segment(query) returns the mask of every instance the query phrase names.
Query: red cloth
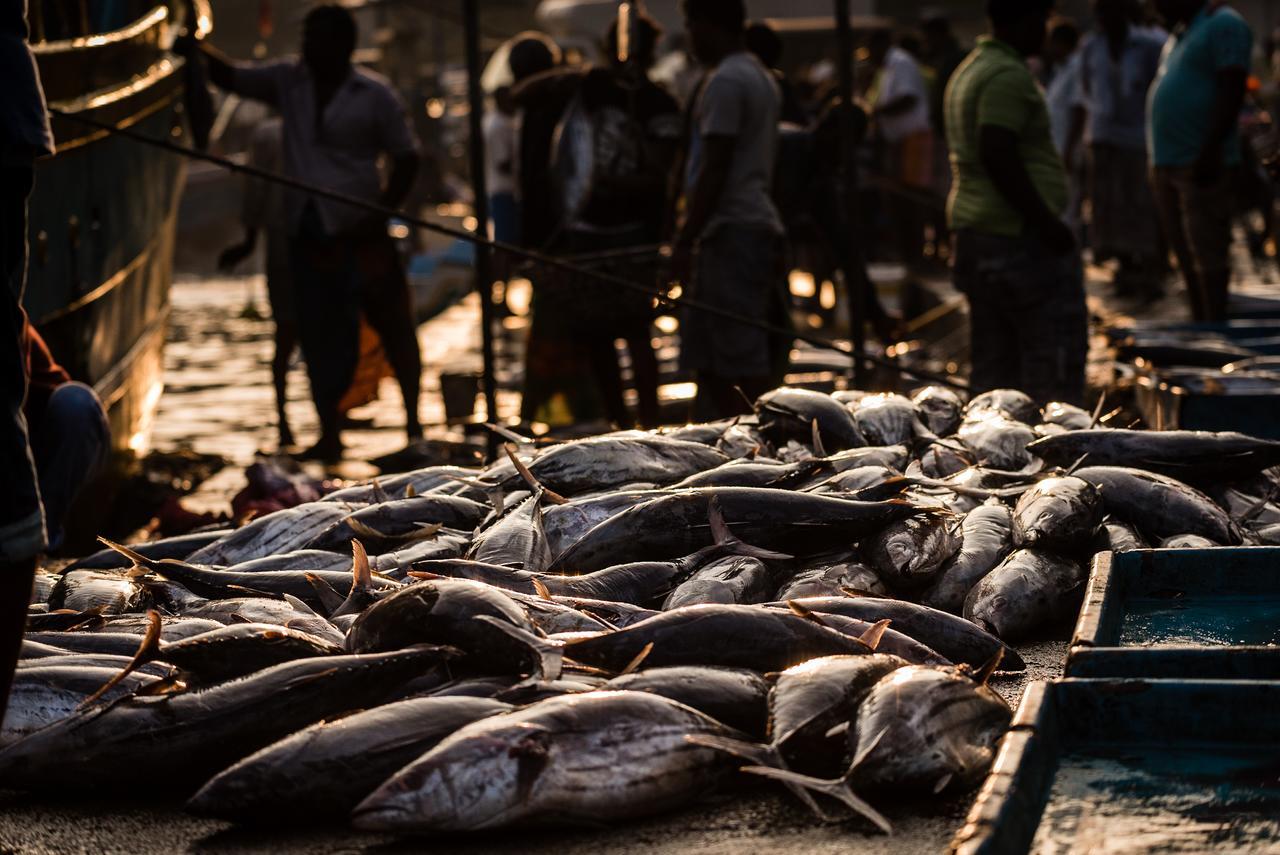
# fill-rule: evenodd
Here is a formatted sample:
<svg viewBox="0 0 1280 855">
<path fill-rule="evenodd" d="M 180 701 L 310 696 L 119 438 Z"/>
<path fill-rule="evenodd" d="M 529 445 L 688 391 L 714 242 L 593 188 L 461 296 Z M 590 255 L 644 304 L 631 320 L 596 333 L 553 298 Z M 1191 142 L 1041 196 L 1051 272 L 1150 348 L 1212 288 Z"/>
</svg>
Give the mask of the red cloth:
<svg viewBox="0 0 1280 855">
<path fill-rule="evenodd" d="M 54 359 L 47 345 L 32 324 L 28 320 L 25 331 L 26 361 L 29 385 L 24 411 L 29 424 L 38 424 L 53 393 L 59 386 L 71 381 L 71 377 Z"/>
</svg>

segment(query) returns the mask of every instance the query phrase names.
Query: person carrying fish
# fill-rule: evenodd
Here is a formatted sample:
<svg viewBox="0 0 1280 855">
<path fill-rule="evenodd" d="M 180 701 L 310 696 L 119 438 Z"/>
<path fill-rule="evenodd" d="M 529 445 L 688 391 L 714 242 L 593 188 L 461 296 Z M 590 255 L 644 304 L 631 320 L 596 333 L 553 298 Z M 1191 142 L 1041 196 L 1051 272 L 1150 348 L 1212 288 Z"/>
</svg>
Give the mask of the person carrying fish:
<svg viewBox="0 0 1280 855">
<path fill-rule="evenodd" d="M 339 5 L 313 6 L 303 22 L 302 57 L 261 64 L 235 63 L 206 44 L 184 39 L 175 49 L 198 50 L 208 64 L 210 80 L 218 87 L 268 104 L 279 110 L 284 126 L 284 174 L 313 186 L 346 194 L 391 210 L 400 207 L 412 188 L 419 161 L 418 148 L 401 99 L 386 80 L 351 63 L 358 32 L 351 13 Z M 382 341 L 400 386 L 406 410 L 406 434 L 411 442 L 423 434 L 418 412 L 421 362 L 407 282 L 384 219 L 352 206 L 291 191 L 285 196 L 293 274 L 306 290 L 296 301 L 296 322 L 321 428 L 319 441 L 299 457 L 331 461 L 341 458 L 341 402 L 353 379 L 360 354 L 359 321 L 361 310 Z M 379 160 L 385 155 L 391 166 L 385 182 L 380 176 Z"/>
<path fill-rule="evenodd" d="M 987 12 L 991 29 L 953 76 L 945 95 L 945 115 L 954 181 L 948 205 L 949 223 L 953 231 L 953 274 L 956 287 L 969 298 L 971 334 L 971 389 L 974 394 L 1002 387 L 1020 388 L 1037 401 L 1082 402 L 1087 344 L 1087 318 L 1080 255 L 1071 230 L 1062 219 L 1069 198 L 1066 171 L 1052 138 L 1049 114 L 1044 97 L 1025 61 L 1041 51 L 1052 0 L 987 0 Z"/>
<path fill-rule="evenodd" d="M 683 283 L 689 295 L 707 303 L 776 325 L 787 324 L 782 222 L 770 196 L 782 99 L 775 78 L 745 46 L 743 0 L 683 0 L 686 29 L 693 53 L 708 71 L 693 107 L 685 175 L 683 221 L 672 244 L 671 279 Z M 777 384 L 791 343 L 760 329 L 694 312 L 682 318 L 682 363 L 695 373 L 698 387 L 693 419 L 700 421 L 730 416 L 744 411 L 743 395 L 751 401 Z"/>
</svg>

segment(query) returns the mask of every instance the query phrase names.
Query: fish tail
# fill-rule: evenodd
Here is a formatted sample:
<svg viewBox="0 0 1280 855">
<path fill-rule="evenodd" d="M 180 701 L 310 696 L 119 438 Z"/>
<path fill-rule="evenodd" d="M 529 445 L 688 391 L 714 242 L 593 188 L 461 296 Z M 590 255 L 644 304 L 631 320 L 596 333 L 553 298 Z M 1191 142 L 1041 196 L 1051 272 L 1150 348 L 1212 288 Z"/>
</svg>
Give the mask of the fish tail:
<svg viewBox="0 0 1280 855">
<path fill-rule="evenodd" d="M 323 606 L 331 615 L 335 615 L 345 602 L 344 598 L 325 580 L 314 573 L 306 572 L 304 576 L 311 586 Z"/>
<path fill-rule="evenodd" d="M 755 558 L 763 560 L 789 560 L 795 556 L 749 545 L 737 538 L 728 528 L 717 500 L 713 497 L 708 504 L 708 517 L 710 529 L 714 542 L 714 548 L 723 553 Z"/>
<path fill-rule="evenodd" d="M 559 679 L 563 665 L 564 647 L 561 643 L 540 637 L 531 632 L 489 615 L 478 615 L 474 619 L 487 623 L 503 632 L 529 650 L 538 660 L 537 669 L 540 680 L 550 682 Z"/>
<path fill-rule="evenodd" d="M 116 543 L 104 537 L 98 536 L 98 541 L 110 549 L 118 553 L 133 563 L 134 566 L 129 573 L 130 577 L 143 575 L 147 572 L 154 571 L 158 562 L 146 557 L 124 545 Z"/>
<path fill-rule="evenodd" d="M 545 499 L 553 504 L 561 505 L 568 504 L 569 500 L 546 487 L 540 483 L 528 467 L 519 458 L 515 452 L 515 447 L 509 444 L 504 446 L 506 454 L 521 477 L 534 492 L 540 492 Z"/>
<path fill-rule="evenodd" d="M 748 768 L 764 767 L 783 772 L 792 773 L 781 753 L 775 745 L 756 743 L 710 734 L 690 734 L 685 737 L 687 742 L 734 756 L 756 765 Z M 805 787 L 784 781 L 784 785 L 816 815 L 825 820 L 831 819 L 821 808 Z"/>
<path fill-rule="evenodd" d="M 130 661 L 114 676 L 95 692 L 80 703 L 77 709 L 83 709 L 91 705 L 107 693 L 143 664 L 161 658 L 160 638 L 162 625 L 160 613 L 151 609 L 148 613 L 148 626 L 138 650 Z"/>
<path fill-rule="evenodd" d="M 870 821 L 886 834 L 892 833 L 892 827 L 887 818 L 858 796 L 853 790 L 848 775 L 838 779 L 821 779 L 770 766 L 749 766 L 742 768 L 743 772 L 773 779 L 785 784 L 794 792 L 798 789 L 822 794 L 839 801 L 847 806 L 852 810 Z M 824 820 L 830 819 L 819 810 L 817 815 Z"/>
</svg>

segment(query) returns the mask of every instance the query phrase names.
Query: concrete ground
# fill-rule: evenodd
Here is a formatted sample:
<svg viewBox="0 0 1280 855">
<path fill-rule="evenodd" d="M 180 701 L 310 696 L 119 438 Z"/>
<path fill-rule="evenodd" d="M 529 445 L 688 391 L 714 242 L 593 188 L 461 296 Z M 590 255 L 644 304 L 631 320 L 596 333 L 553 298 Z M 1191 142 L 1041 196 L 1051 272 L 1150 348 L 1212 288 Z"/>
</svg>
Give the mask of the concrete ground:
<svg viewBox="0 0 1280 855">
<path fill-rule="evenodd" d="M 117 800 L 61 802 L 0 791 L 0 853 L 67 855 L 74 853 L 200 853 L 310 855 L 349 853 L 449 852 L 482 855 L 517 852 L 529 855 L 590 855 L 601 852 L 634 853 L 700 852 L 727 855 L 749 852 L 807 855 L 835 855 L 855 849 L 866 855 L 911 855 L 943 852 L 967 814 L 974 793 L 949 798 L 906 803 L 871 799 L 894 824 L 894 835 L 885 837 L 857 819 L 828 826 L 817 821 L 792 798 L 768 786 L 737 791 L 679 813 L 596 829 L 502 832 L 410 838 L 354 832 L 341 827 L 285 828 L 238 828 L 228 823 L 189 816 L 177 805 L 158 806 L 154 798 Z M 998 674 L 992 686 L 1015 707 L 1027 682 L 1060 676 L 1065 643 L 1047 640 L 1018 648 L 1027 665 L 1026 672 Z"/>
</svg>

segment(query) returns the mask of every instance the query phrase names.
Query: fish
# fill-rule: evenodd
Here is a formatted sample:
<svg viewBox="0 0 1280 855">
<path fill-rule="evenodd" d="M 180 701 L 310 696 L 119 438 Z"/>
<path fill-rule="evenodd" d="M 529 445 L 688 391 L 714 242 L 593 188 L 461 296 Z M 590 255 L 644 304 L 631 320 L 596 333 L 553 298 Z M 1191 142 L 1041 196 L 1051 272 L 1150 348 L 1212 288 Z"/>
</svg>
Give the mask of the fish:
<svg viewBox="0 0 1280 855">
<path fill-rule="evenodd" d="M 294 571 L 341 571 L 350 567 L 349 557 L 339 552 L 315 549 L 300 549 L 233 564 L 227 567 L 215 567 L 214 569 L 243 573 Z M 133 566 L 134 562 L 130 561 L 126 566 Z"/>
<path fill-rule="evenodd" d="M 557 557 L 552 570 L 579 573 L 637 560 L 664 560 L 688 555 L 714 543 L 708 509 L 713 499 L 720 508 L 725 522 L 736 538 L 753 546 L 783 552 L 804 549 L 810 552 L 844 546 L 892 523 L 919 513 L 911 504 L 895 501 L 868 503 L 776 489 L 727 487 L 698 490 L 656 498 L 610 517 Z"/>
<path fill-rule="evenodd" d="M 564 655 L 577 662 L 615 672 L 622 671 L 651 644 L 643 660 L 647 667 L 699 665 L 770 671 L 782 670 L 814 656 L 842 653 L 856 655 L 871 652 L 867 644 L 791 613 L 743 605 L 703 604 L 671 610 L 619 630 L 570 641 L 564 645 Z"/>
<path fill-rule="evenodd" d="M 908 445 L 927 431 L 920 422 L 918 411 L 910 400 L 900 395 L 885 393 L 870 395 L 859 401 L 852 413 L 859 432 L 867 445 L 880 446 Z"/>
<path fill-rule="evenodd" d="M 757 603 L 766 601 L 773 592 L 770 571 L 760 559 L 749 556 L 736 556 L 732 555 L 710 561 L 697 568 L 688 578 L 678 584 L 663 602 L 663 610 L 704 603 Z"/>
<path fill-rule="evenodd" d="M 281 600 L 253 596 L 213 600 L 186 612 L 185 617 L 203 617 L 223 624 L 244 623 L 266 623 L 297 630 L 331 642 L 342 644 L 346 637 L 333 624 L 310 608 L 303 602 L 285 595 Z"/>
<path fill-rule="evenodd" d="M 178 582 L 197 595 L 209 599 L 241 598 L 247 590 L 279 595 L 290 594 L 314 609 L 322 609 L 324 605 L 310 579 L 320 579 L 344 598 L 351 593 L 354 576 L 350 569 L 344 571 L 322 570 L 264 570 L 248 573 L 204 567 L 173 559 L 156 560 L 148 559 L 122 546 L 116 546 L 135 560 L 136 574 L 153 573 Z M 372 578 L 366 583 L 375 590 L 390 591 L 400 587 L 400 583 L 388 579 Z"/>
<path fill-rule="evenodd" d="M 360 507 L 340 502 L 315 501 L 267 514 L 252 521 L 187 556 L 184 560 L 191 564 L 215 566 L 228 566 L 260 558 L 305 548 L 312 539 L 332 525 L 349 516 Z"/>
<path fill-rule="evenodd" d="M 368 653 L 396 650 L 416 644 L 446 643 L 465 651 L 458 663 L 482 673 L 520 673 L 539 670 L 544 679 L 554 679 L 559 670 L 559 650 L 539 640 L 532 623 L 523 608 L 497 588 L 478 582 L 462 579 L 437 579 L 412 584 L 381 600 L 359 614 L 347 635 L 346 646 L 351 653 Z"/>
<path fill-rule="evenodd" d="M 860 432 L 852 414 L 848 409 L 827 395 L 809 390 L 789 387 L 781 387 L 763 395 L 755 401 L 754 408 L 760 423 L 760 432 L 774 444 L 783 443 L 792 438 L 807 442 L 817 435 L 825 448 L 835 451 L 864 447 L 868 444 Z"/>
<path fill-rule="evenodd" d="M 1032 549 L 1019 549 L 1011 554 L 972 588 L 966 598 L 963 610 L 965 619 L 1007 642 L 1019 641 L 1050 630 L 1057 624 L 1071 618 L 1079 607 L 1086 575 L 1084 566 L 1079 562 L 1053 554 Z"/>
<path fill-rule="evenodd" d="M 67 657 L 56 657 L 52 661 L 42 660 L 40 665 L 18 669 L 15 673 L 0 733 L 0 750 L 48 726 L 72 716 L 84 702 L 119 673 L 115 667 L 56 661 Z M 135 673 L 117 685 L 104 699 L 109 702 L 128 695 L 155 682 L 160 678 L 153 675 Z M 6 777 L 6 784 L 13 783 Z"/>
<path fill-rule="evenodd" d="M 1051 402 L 1043 409 L 1043 419 L 1046 424 L 1063 427 L 1070 431 L 1091 429 L 1094 424 L 1094 416 L 1087 411 L 1079 407 L 1063 402 Z"/>
<path fill-rule="evenodd" d="M 965 597 L 974 585 L 1001 562 L 1013 549 L 1013 523 L 1011 510 L 1003 504 L 993 500 L 966 514 L 961 525 L 961 546 L 959 551 L 944 563 L 932 585 L 921 597 L 921 604 L 957 615 L 962 613 Z"/>
<path fill-rule="evenodd" d="M 887 484 L 899 484 L 904 488 L 907 483 L 900 473 L 890 467 L 874 465 L 858 467 L 834 474 L 825 480 L 812 487 L 807 488 L 807 492 L 822 494 L 852 493 Z"/>
<path fill-rule="evenodd" d="M 771 459 L 756 458 L 731 460 L 720 466 L 691 476 L 672 486 L 673 490 L 728 486 L 751 487 L 768 487 L 781 479 L 794 478 L 806 478 L 823 468 L 823 461 L 814 459 L 787 464 Z"/>
<path fill-rule="evenodd" d="M 1182 534 L 1167 538 L 1160 542 L 1159 548 L 1164 549 L 1208 549 L 1220 545 L 1213 541 L 1197 534 Z"/>
<path fill-rule="evenodd" d="M 870 622 L 889 620 L 892 629 L 915 639 L 952 662 L 978 668 L 991 661 L 997 654 L 1001 655 L 1001 668 L 1013 671 L 1023 670 L 1025 666 L 1019 654 L 994 635 L 965 618 L 922 605 L 905 601 L 866 596 L 844 596 L 795 599 L 787 603 L 769 604 L 775 609 L 790 609 L 797 605 L 818 615 L 835 614 Z"/>
<path fill-rule="evenodd" d="M 625 510 L 660 496 L 669 495 L 669 491 L 653 490 L 632 491 L 628 490 L 587 496 L 572 500 L 567 503 L 543 508 L 542 524 L 551 554 L 557 556 L 565 552 L 597 525 Z"/>
<path fill-rule="evenodd" d="M 513 710 L 512 704 L 486 698 L 454 696 L 413 698 L 382 705 L 332 721 L 318 722 L 267 746 L 216 774 L 187 801 L 185 809 L 196 815 L 243 823 L 318 822 L 327 824 L 337 817 L 344 817 L 385 780 L 461 728 L 486 717 Z"/>
<path fill-rule="evenodd" d="M 403 581 L 409 569 L 416 563 L 421 561 L 460 558 L 466 553 L 472 542 L 471 534 L 449 529 L 441 529 L 433 538 L 413 543 L 391 552 L 370 556 L 371 567 L 372 571 L 387 578 Z"/>
<path fill-rule="evenodd" d="M 1227 512 L 1205 494 L 1192 487 L 1167 476 L 1127 467 L 1091 466 L 1077 470 L 1075 476 L 1098 487 L 1106 514 L 1137 526 L 1145 536 L 1156 541 L 1183 534 L 1197 535 L 1221 545 L 1235 545 L 1241 543 L 1241 533 Z"/>
<path fill-rule="evenodd" d="M 718 451 L 702 444 L 643 434 L 601 437 L 562 443 L 540 453 L 528 466 L 528 471 L 540 486 L 560 496 L 571 497 L 588 492 L 604 490 L 638 482 L 669 485 L 727 462 L 728 458 Z M 504 488 L 511 488 L 523 480 L 518 473 L 503 481 Z"/>
<path fill-rule="evenodd" d="M 636 562 L 609 567 L 581 575 L 562 575 L 551 573 L 538 573 L 463 559 L 455 560 L 418 562 L 410 573 L 412 578 L 430 578 L 434 576 L 465 579 L 524 594 L 538 594 L 540 585 L 552 596 L 580 598 L 635 604 L 656 603 L 668 594 L 691 570 L 691 565 L 702 556 L 688 556 L 684 559 L 661 562 Z"/>
<path fill-rule="evenodd" d="M 1123 521 L 1106 519 L 1100 528 L 1093 547 L 1093 552 L 1108 551 L 1119 553 L 1149 548 L 1148 544 L 1136 527 Z"/>
<path fill-rule="evenodd" d="M 894 590 L 907 591 L 919 590 L 932 582 L 945 562 L 957 553 L 962 543 L 960 519 L 937 514 L 912 517 L 892 523 L 863 542 L 862 552 L 876 576 Z"/>
<path fill-rule="evenodd" d="M 1103 518 L 1103 502 L 1098 489 L 1086 480 L 1073 476 L 1047 478 L 1040 481 L 1020 497 L 1013 511 L 1013 536 L 1015 545 L 1027 548 L 1036 548 L 1067 553 L 1074 553 L 1088 546 L 1092 541 Z"/>
<path fill-rule="evenodd" d="M 446 647 L 425 646 L 391 652 L 298 660 L 269 668 L 243 679 L 217 684 L 202 690 L 151 696 L 132 695 L 110 703 L 98 703 L 56 722 L 0 750 L 0 775 L 8 787 L 28 791 L 100 793 L 106 788 L 126 788 L 137 795 L 188 795 L 228 763 L 228 758 L 243 757 L 316 721 L 374 704 L 400 684 L 458 652 Z"/>
<path fill-rule="evenodd" d="M 782 601 L 810 597 L 840 596 L 846 588 L 880 596 L 888 596 L 889 589 L 872 569 L 855 561 L 849 560 L 830 563 L 821 562 L 799 571 L 775 591 L 773 601 Z"/>
<path fill-rule="evenodd" d="M 930 444 L 919 459 L 921 473 L 927 477 L 937 479 L 942 479 L 962 472 L 974 466 L 975 461 L 967 452 L 942 443 L 935 442 Z"/>
<path fill-rule="evenodd" d="M 964 403 L 956 393 L 942 386 L 932 385 L 919 390 L 912 396 L 911 400 L 921 420 L 932 434 L 938 437 L 948 437 L 957 430 L 963 418 Z"/>
<path fill-rule="evenodd" d="M 687 706 L 647 692 L 612 691 L 553 698 L 510 713 L 488 717 L 461 729 L 389 779 L 357 806 L 352 816 L 356 828 L 381 831 L 474 830 L 525 824 L 556 825 L 595 824 L 639 817 L 690 804 L 714 791 L 734 766 L 724 754 L 692 744 L 685 737 L 701 734 L 737 736 L 737 732 Z"/>
<path fill-rule="evenodd" d="M 433 538 L 444 527 L 473 530 L 489 511 L 484 504 L 461 497 L 427 494 L 368 506 L 336 521 L 308 541 L 306 548 L 345 552 L 353 539 L 358 538 L 375 553 L 395 550 L 409 544 Z"/>
<path fill-rule="evenodd" d="M 1033 425 L 1041 421 L 1041 411 L 1030 397 L 1022 391 L 1010 389 L 997 389 L 980 394 L 973 398 L 966 407 L 964 413 L 966 419 L 983 419 L 993 414 L 1028 425 Z"/>
<path fill-rule="evenodd" d="M 158 642 L 151 646 L 144 646 L 138 654 L 142 661 L 150 659 L 171 663 L 205 682 L 213 682 L 246 676 L 269 667 L 301 659 L 341 655 L 344 651 L 342 646 L 325 639 L 282 626 L 267 624 L 244 623 L 225 626 L 175 642 Z"/>
<path fill-rule="evenodd" d="M 752 670 L 701 666 L 678 666 L 649 668 L 613 678 L 600 688 L 605 691 L 635 691 L 652 693 L 683 704 L 749 736 L 764 739 L 767 727 L 770 684 L 762 675 Z"/>
<path fill-rule="evenodd" d="M 537 492 L 508 511 L 492 524 L 477 532 L 465 553 L 466 559 L 538 572 L 545 570 L 554 558 L 545 532 L 542 508 L 545 493 Z"/>
<path fill-rule="evenodd" d="M 407 494 L 421 495 L 438 487 L 455 484 L 457 478 L 473 478 L 478 474 L 477 470 L 458 466 L 431 466 L 414 471 L 376 479 L 368 483 L 353 485 L 330 493 L 322 498 L 322 502 L 353 504 L 370 504 L 407 498 Z"/>
<path fill-rule="evenodd" d="M 1027 424 L 995 411 L 981 418 L 968 416 L 957 432 L 958 439 L 977 459 L 980 465 L 995 469 L 1009 471 L 1022 471 L 1034 465 L 1033 449 L 1037 436 L 1032 428 Z"/>
<path fill-rule="evenodd" d="M 231 533 L 233 529 L 214 529 L 207 531 L 201 531 L 140 543 L 131 544 L 130 548 L 142 555 L 155 560 L 167 558 L 184 559 L 192 553 L 214 542 Z M 71 563 L 64 568 L 64 572 L 80 570 L 113 570 L 128 569 L 133 563 L 112 548 L 104 548 Z"/>
<path fill-rule="evenodd" d="M 1280 441 L 1256 438 L 1232 432 L 1168 431 L 1149 431 L 1110 429 L 1092 429 L 1071 432 L 1034 441 L 1027 450 L 1051 465 L 1067 466 L 1083 458 L 1088 466 L 1118 466 L 1136 468 L 1193 483 L 1201 481 L 1217 482 L 1238 477 L 1246 477 L 1280 464 Z"/>
<path fill-rule="evenodd" d="M 145 589 L 120 571 L 78 570 L 63 573 L 50 592 L 48 601 L 52 609 L 68 609 L 79 613 L 99 608 L 105 614 L 118 614 L 144 607 L 147 601 Z"/>
</svg>

